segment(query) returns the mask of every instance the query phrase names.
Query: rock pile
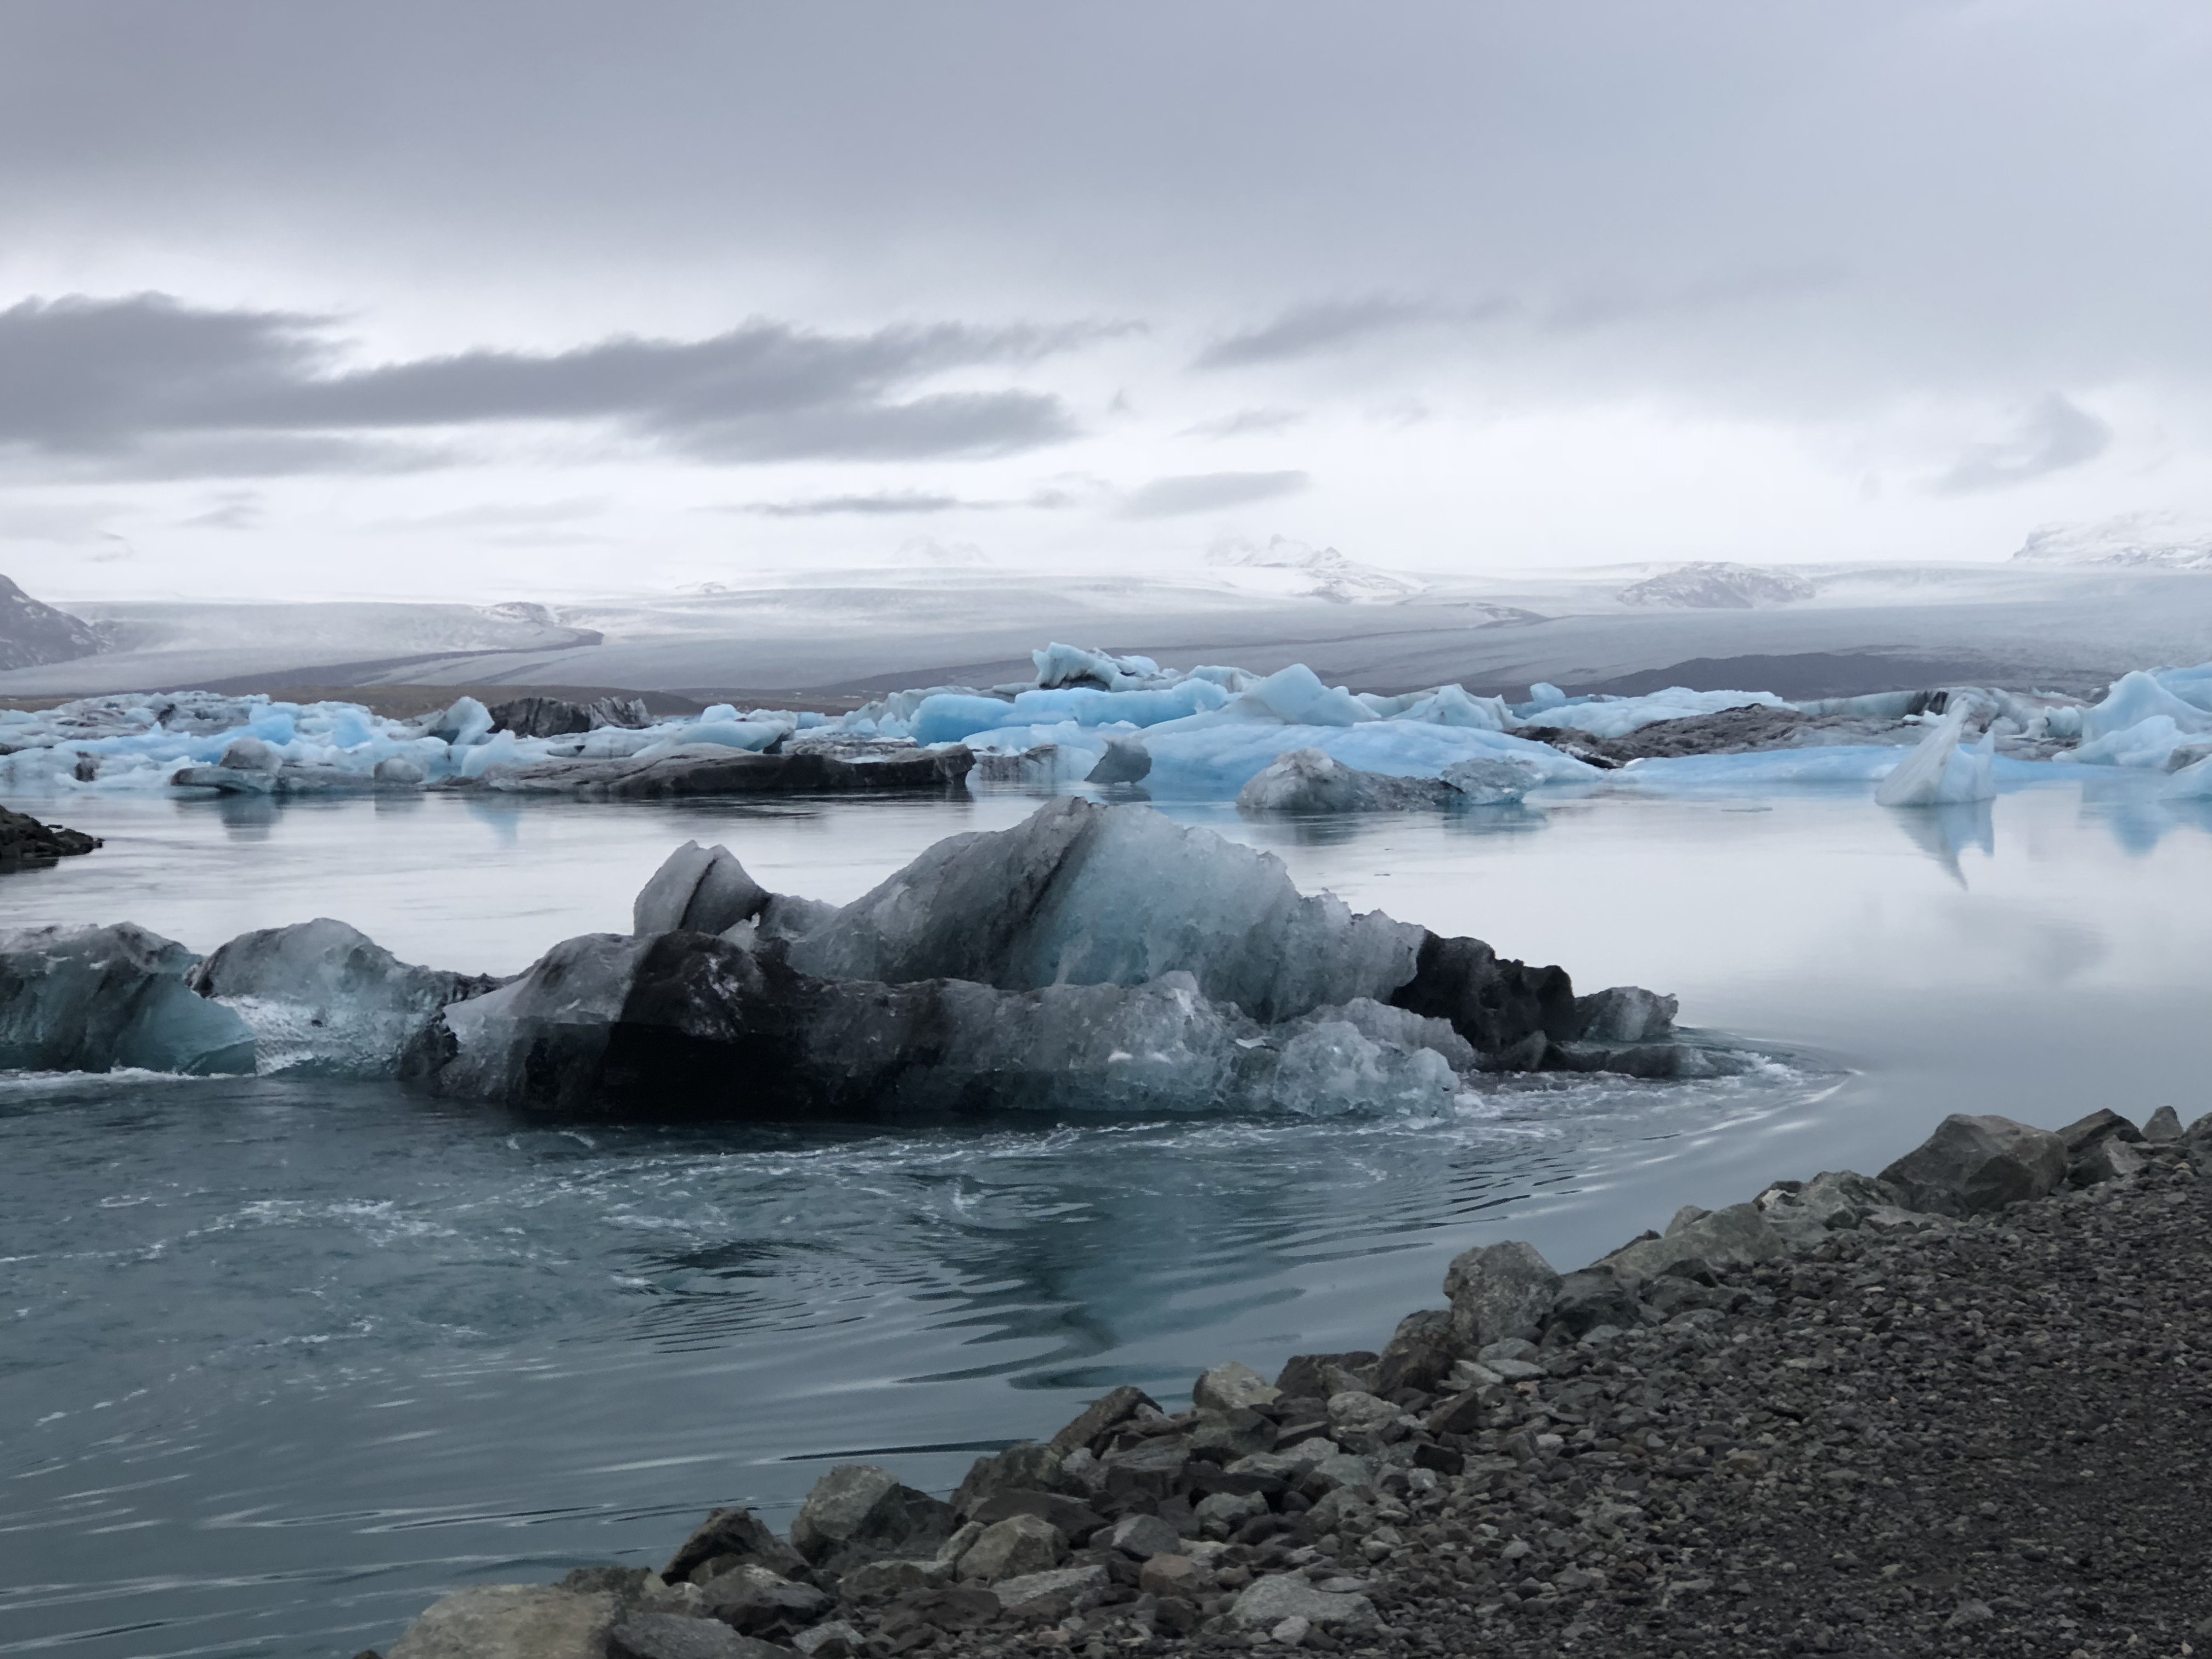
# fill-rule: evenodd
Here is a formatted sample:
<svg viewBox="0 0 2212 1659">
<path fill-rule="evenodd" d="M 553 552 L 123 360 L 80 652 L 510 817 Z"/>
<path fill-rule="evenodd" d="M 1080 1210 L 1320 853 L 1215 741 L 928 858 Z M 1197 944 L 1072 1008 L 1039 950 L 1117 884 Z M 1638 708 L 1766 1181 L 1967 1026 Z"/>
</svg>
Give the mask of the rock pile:
<svg viewBox="0 0 2212 1659">
<path fill-rule="evenodd" d="M 62 857 L 84 854 L 103 845 L 100 839 L 65 827 L 46 824 L 27 814 L 0 807 L 0 872 L 49 866 Z"/>
<path fill-rule="evenodd" d="M 554 1587 L 485 1586 L 439 1601 L 392 1649 L 394 1659 L 859 1659 L 859 1656 L 1316 1650 L 1408 1659 L 1427 1655 L 2185 1654 L 2212 1629 L 2203 1459 L 2212 1446 L 2212 1239 L 2200 1170 L 2212 1167 L 2212 1115 L 2187 1128 L 2165 1108 L 2142 1128 L 2103 1111 L 2054 1134 L 1994 1117 L 1956 1117 L 1877 1178 L 1833 1171 L 1711 1213 L 1686 1208 L 1669 1227 L 1565 1276 L 1521 1243 L 1466 1251 L 1445 1279 L 1449 1307 L 1408 1316 L 1382 1352 L 1294 1357 L 1273 1382 L 1232 1361 L 1199 1377 L 1189 1411 L 1169 1413 L 1133 1387 L 1107 1394 L 1053 1437 L 980 1460 L 946 1503 L 868 1465 L 836 1468 L 816 1486 L 783 1540 L 743 1510 L 714 1514 L 662 1570 L 582 1568 Z"/>
</svg>

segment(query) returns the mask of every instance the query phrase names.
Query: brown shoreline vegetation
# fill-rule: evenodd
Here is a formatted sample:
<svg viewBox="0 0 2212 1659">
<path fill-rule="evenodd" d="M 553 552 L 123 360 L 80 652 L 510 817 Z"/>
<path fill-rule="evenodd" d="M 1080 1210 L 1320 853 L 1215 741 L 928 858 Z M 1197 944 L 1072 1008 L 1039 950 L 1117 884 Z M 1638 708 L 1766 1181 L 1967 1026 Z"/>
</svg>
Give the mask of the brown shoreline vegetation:
<svg viewBox="0 0 2212 1659">
<path fill-rule="evenodd" d="M 1169 1413 L 1132 1387 L 1109 1392 L 1053 1437 L 980 1460 L 948 1504 L 866 1464 L 835 1468 L 811 1492 L 785 1540 L 742 1510 L 716 1510 L 664 1569 L 580 1568 L 555 1586 L 492 1585 L 458 1591 L 431 1607 L 391 1649 L 391 1659 L 978 1659 L 1309 1651 L 1389 1659 L 1480 1655 L 1733 1656 L 2184 1655 L 2212 1650 L 2212 1115 L 2186 1127 L 2165 1107 L 2141 1127 L 2106 1110 L 2053 1133 L 1996 1117 L 1955 1116 L 1877 1178 L 1831 1172 L 1712 1213 L 1692 1209 L 1586 1269 L 1560 1276 L 1525 1243 L 1486 1245 L 1455 1258 L 1444 1284 L 1450 1306 L 1406 1317 L 1382 1352 L 1294 1357 L 1273 1382 L 1232 1361 L 1200 1376 L 1190 1410 Z"/>
</svg>

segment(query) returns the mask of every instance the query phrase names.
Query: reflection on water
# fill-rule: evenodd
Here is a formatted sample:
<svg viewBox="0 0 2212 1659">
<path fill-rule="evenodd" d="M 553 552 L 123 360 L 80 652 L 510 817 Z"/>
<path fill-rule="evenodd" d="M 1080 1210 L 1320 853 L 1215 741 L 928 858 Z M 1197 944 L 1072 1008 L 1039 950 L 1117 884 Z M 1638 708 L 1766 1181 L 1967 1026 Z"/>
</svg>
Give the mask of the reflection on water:
<svg viewBox="0 0 2212 1659">
<path fill-rule="evenodd" d="M 1471 1242 L 1521 1236 L 1564 1265 L 1586 1261 L 1685 1202 L 1739 1199 L 1773 1176 L 1882 1164 L 1952 1109 L 2059 1122 L 2100 1105 L 2200 1110 L 2212 817 L 2157 802 L 2155 778 L 2021 791 L 1962 814 L 1893 814 L 1841 793 L 1699 800 L 1562 794 L 1526 810 L 1252 824 L 1223 807 L 1176 811 L 1280 854 L 1303 885 L 1573 969 L 1580 983 L 1641 982 L 1680 994 L 1686 1018 L 1801 1057 L 1745 1079 L 1686 1085 L 1541 1077 L 1486 1088 L 1440 1121 L 572 1127 L 351 1085 L 139 1079 L 0 1080 L 0 1652 L 347 1654 L 384 1641 L 443 1583 L 550 1576 L 580 1559 L 654 1559 L 714 1503 L 790 1507 L 826 1458 L 895 1448 L 909 1478 L 949 1487 L 976 1447 L 1055 1427 L 1089 1392 L 1127 1379 L 1172 1394 L 1211 1359 L 1378 1344 L 1398 1314 L 1435 1302 L 1443 1263 Z M 941 835 L 1014 822 L 1035 800 L 999 793 L 966 801 L 575 805 L 417 798 L 283 804 L 73 799 L 52 814 L 111 839 L 100 854 L 0 883 L 0 922 L 133 918 L 204 949 L 246 927 L 338 915 L 419 961 L 509 971 L 567 933 L 626 926 L 630 896 L 675 841 L 726 841 L 773 888 L 849 899 Z"/>
</svg>

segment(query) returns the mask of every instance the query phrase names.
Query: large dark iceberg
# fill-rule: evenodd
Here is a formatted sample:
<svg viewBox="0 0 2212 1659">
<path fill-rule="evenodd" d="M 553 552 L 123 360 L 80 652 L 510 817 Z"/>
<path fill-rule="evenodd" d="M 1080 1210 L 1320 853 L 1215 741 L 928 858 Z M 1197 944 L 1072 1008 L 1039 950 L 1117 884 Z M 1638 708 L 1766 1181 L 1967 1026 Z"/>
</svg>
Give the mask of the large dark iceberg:
<svg viewBox="0 0 2212 1659">
<path fill-rule="evenodd" d="M 1019 1109 L 1064 1112 L 1443 1110 L 1473 1073 L 1559 1069 L 1668 1077 L 1732 1068 L 1733 1058 L 1679 1040 L 1673 1000 L 1628 987 L 1577 998 L 1565 970 L 1501 958 L 1488 946 L 1297 891 L 1279 860 L 1139 807 L 1060 799 L 1008 830 L 952 836 L 843 908 L 766 891 L 726 848 L 680 848 L 636 898 L 633 933 L 567 939 L 512 980 L 472 978 L 405 964 L 345 924 L 325 919 L 240 936 L 205 960 L 131 927 L 0 934 L 0 979 L 12 993 L 2 1060 L 65 1069 L 282 1070 L 398 1078 L 430 1094 L 579 1116 L 780 1118 Z"/>
</svg>

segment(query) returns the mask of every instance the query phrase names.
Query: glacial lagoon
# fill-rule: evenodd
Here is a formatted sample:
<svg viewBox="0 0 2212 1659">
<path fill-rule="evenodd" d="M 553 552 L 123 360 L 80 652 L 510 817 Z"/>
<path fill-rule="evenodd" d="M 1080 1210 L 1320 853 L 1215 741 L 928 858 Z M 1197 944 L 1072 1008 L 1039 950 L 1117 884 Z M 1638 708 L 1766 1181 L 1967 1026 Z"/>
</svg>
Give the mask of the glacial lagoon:
<svg viewBox="0 0 2212 1659">
<path fill-rule="evenodd" d="M 385 1642 L 443 1586 L 549 1576 L 582 1560 L 657 1561 L 707 1507 L 747 1502 L 780 1522 L 829 1461 L 880 1458 L 920 1485 L 950 1486 L 980 1449 L 1052 1428 L 1107 1383 L 1136 1380 L 1167 1398 L 1207 1361 L 1381 1344 L 1402 1310 L 1434 1303 L 1444 1261 L 1469 1243 L 1518 1236 L 1574 1266 L 1690 1203 L 1748 1197 L 1769 1177 L 1885 1163 L 1944 1110 L 1994 1110 L 2051 1125 L 2096 1109 L 2204 1110 L 2212 810 L 2158 799 L 2159 775 L 2055 778 L 1966 808 L 1890 812 L 1856 788 L 1538 796 L 1527 807 L 1260 823 L 1204 804 L 1166 810 L 1280 854 L 1301 886 L 1571 969 L 1581 988 L 1638 982 L 1680 995 L 1684 1023 L 1751 1042 L 1771 1059 L 1747 1077 L 1673 1084 L 1591 1077 L 1498 1079 L 1442 1120 L 954 1122 L 807 1128 L 546 1124 L 362 1083 L 114 1077 L 0 1079 L 0 1523 L 11 1569 L 0 1603 L 0 1653 L 344 1655 Z M 97 792 L 15 804 L 108 838 L 99 854 L 0 879 L 0 926 L 131 919 L 204 951 L 244 929 L 336 915 L 412 961 L 510 973 L 568 934 L 627 928 L 629 899 L 677 842 L 726 842 L 771 889 L 848 900 L 943 835 L 1015 823 L 1037 799 L 981 790 L 968 799 L 586 804 L 441 795 L 216 803 Z"/>
</svg>

